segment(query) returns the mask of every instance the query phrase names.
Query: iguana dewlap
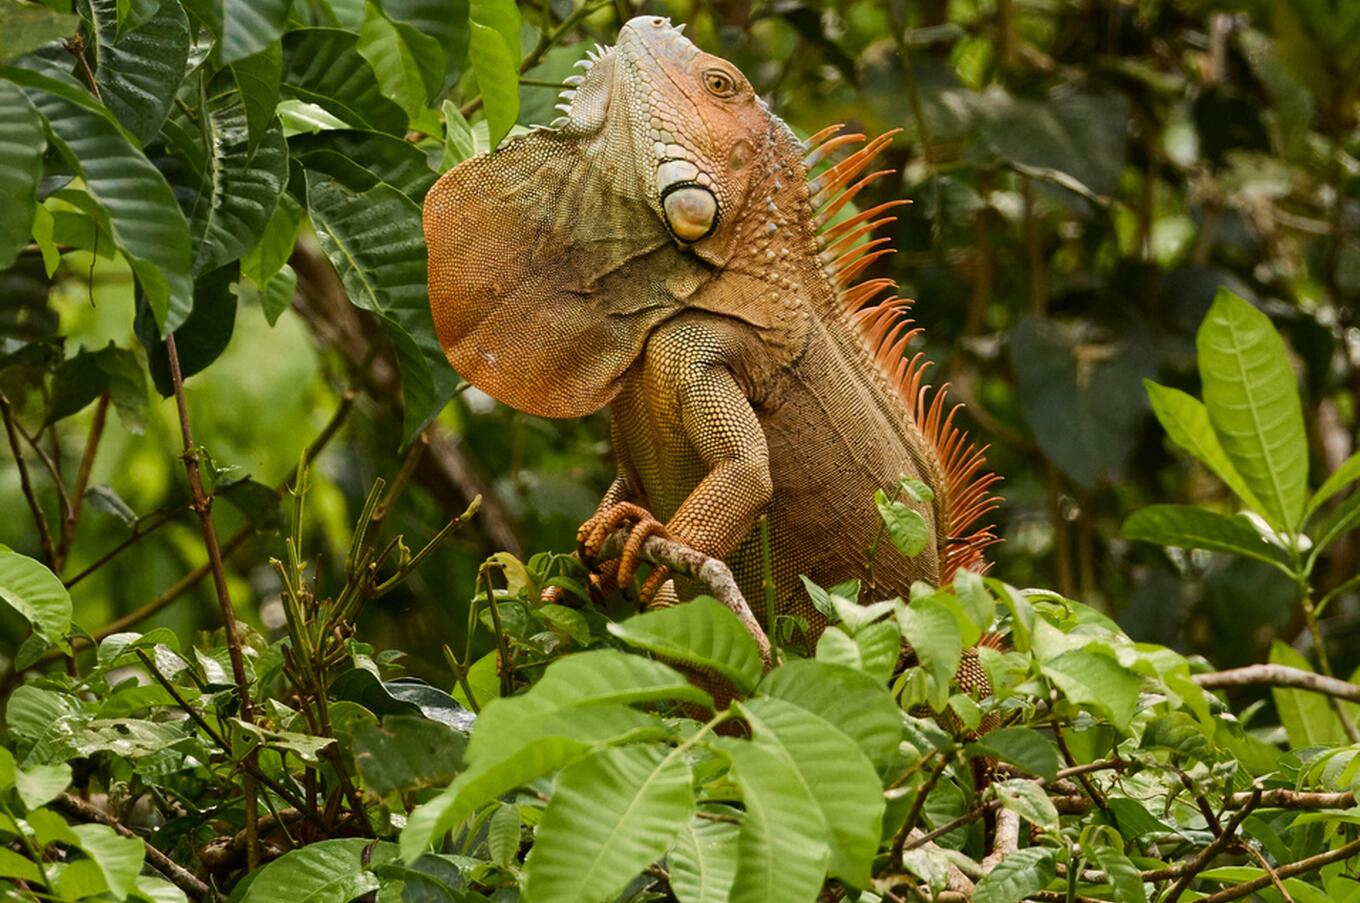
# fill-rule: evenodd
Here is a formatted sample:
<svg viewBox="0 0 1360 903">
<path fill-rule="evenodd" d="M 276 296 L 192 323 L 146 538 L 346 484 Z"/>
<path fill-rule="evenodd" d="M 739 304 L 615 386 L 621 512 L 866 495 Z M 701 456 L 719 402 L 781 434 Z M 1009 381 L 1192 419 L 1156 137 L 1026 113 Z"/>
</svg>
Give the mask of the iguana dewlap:
<svg viewBox="0 0 1360 903">
<path fill-rule="evenodd" d="M 889 279 L 856 280 L 887 248 L 869 233 L 891 222 L 891 202 L 845 217 L 849 200 L 884 171 L 861 175 L 892 135 L 873 140 L 812 178 L 810 168 L 837 148 L 865 140 L 830 127 L 803 143 L 766 107 L 734 65 L 700 51 L 665 19 L 641 16 L 623 26 L 616 45 L 591 56 L 552 127 L 507 140 L 494 154 L 467 159 L 440 178 L 424 202 L 433 318 L 451 364 L 472 384 L 513 407 L 545 417 L 579 417 L 609 405 L 619 474 L 602 501 L 597 519 L 628 501 L 650 512 L 675 539 L 727 561 L 748 598 L 760 600 L 761 556 L 754 525 L 767 512 L 780 611 L 807 618 L 814 640 L 825 625 L 800 586 L 800 573 L 824 586 L 870 575 L 879 595 L 905 594 L 913 580 L 945 583 L 956 568 L 974 565 L 994 536 L 970 524 L 995 504 L 980 452 L 959 432 L 941 394 L 923 388 L 921 356 L 904 356 L 915 332 Z M 912 559 L 882 540 L 868 563 L 881 524 L 872 499 L 876 489 L 891 492 L 905 474 L 933 487 L 936 500 L 921 509 L 936 539 Z"/>
</svg>

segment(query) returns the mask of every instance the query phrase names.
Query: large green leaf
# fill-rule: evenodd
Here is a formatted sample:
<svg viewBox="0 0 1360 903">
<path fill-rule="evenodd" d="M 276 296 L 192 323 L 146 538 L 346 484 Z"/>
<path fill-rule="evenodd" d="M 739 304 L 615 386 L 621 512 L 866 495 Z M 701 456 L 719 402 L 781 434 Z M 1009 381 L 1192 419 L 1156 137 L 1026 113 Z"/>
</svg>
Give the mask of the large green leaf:
<svg viewBox="0 0 1360 903">
<path fill-rule="evenodd" d="M 1054 850 L 1038 847 L 1029 847 L 1008 853 L 976 886 L 972 898 L 973 903 L 1019 903 L 1027 897 L 1045 888 L 1055 875 Z"/>
<path fill-rule="evenodd" d="M 17 258 L 19 251 L 27 244 L 33 225 L 37 186 L 42 170 L 42 159 L 46 145 L 42 118 L 20 89 L 12 83 L 0 81 L 0 120 L 6 124 L 0 136 L 0 204 L 7 212 L 0 220 L 0 270 L 9 269 Z"/>
<path fill-rule="evenodd" d="M 1198 507 L 1182 505 L 1155 505 L 1138 510 L 1124 522 L 1120 535 L 1125 539 L 1146 541 L 1161 545 L 1221 552 L 1252 558 L 1283 568 L 1285 563 L 1279 552 L 1242 518 L 1224 515 Z"/>
<path fill-rule="evenodd" d="M 873 766 L 852 740 L 827 721 L 791 703 L 776 698 L 759 698 L 737 704 L 752 728 L 755 743 L 776 755 L 783 762 L 786 773 L 801 780 L 808 795 L 814 800 L 826 824 L 830 846 L 829 872 L 856 887 L 869 885 L 871 863 L 878 846 L 885 803 L 881 786 Z"/>
<path fill-rule="evenodd" d="M 445 784 L 453 779 L 461 768 L 466 739 L 462 734 L 443 724 L 423 717 L 404 715 L 385 716 L 381 726 L 361 725 L 355 730 L 351 747 L 358 773 L 377 794 L 384 796 L 399 791 L 403 792 Z"/>
<path fill-rule="evenodd" d="M 1089 707 L 1106 715 L 1117 728 L 1126 731 L 1137 709 L 1142 680 L 1139 676 L 1121 665 L 1111 656 L 1089 646 L 1069 650 L 1050 660 L 1040 663 L 1041 671 L 1071 702 Z"/>
<path fill-rule="evenodd" d="M 795 659 L 769 673 L 759 686 L 760 693 L 789 702 L 825 720 L 853 740 L 876 767 L 883 767 L 896 755 L 902 732 L 900 710 L 884 684 L 875 681 L 864 673 L 841 666 L 804 659 Z"/>
<path fill-rule="evenodd" d="M 729 898 L 730 903 L 812 903 L 821 889 L 830 853 L 827 828 L 816 802 L 811 798 L 801 780 L 789 770 L 785 761 L 764 746 L 723 737 L 718 743 L 732 763 L 731 775 L 740 790 L 745 809 L 739 833 L 737 874 Z"/>
<path fill-rule="evenodd" d="M 379 880 L 371 869 L 393 858 L 393 845 L 380 843 L 363 838 L 346 838 L 319 841 L 291 851 L 264 866 L 250 883 L 237 903 L 275 903 L 282 900 L 310 903 L 346 903 L 379 887 Z"/>
<path fill-rule="evenodd" d="M 222 31 L 221 56 L 224 63 L 233 63 L 258 53 L 278 39 L 286 26 L 293 0 L 221 0 Z"/>
<path fill-rule="evenodd" d="M 597 649 L 565 656 L 552 663 L 532 691 L 533 698 L 559 706 L 593 704 L 633 704 L 671 700 L 683 700 L 711 706 L 710 696 L 673 669 L 660 662 L 610 649 Z"/>
<path fill-rule="evenodd" d="M 288 179 L 288 148 L 277 120 L 270 125 L 252 154 L 250 149 L 247 111 L 240 92 L 232 91 L 209 100 L 207 114 L 201 117 L 206 163 L 190 214 L 190 225 L 195 244 L 193 271 L 197 277 L 239 258 L 258 241 L 263 234 Z"/>
<path fill-rule="evenodd" d="M 864 672 L 886 685 L 901 657 L 901 635 L 897 624 L 889 622 L 880 622 L 864 627 L 851 635 L 840 625 L 830 625 L 818 640 L 815 653 L 817 661 L 848 667 Z"/>
<path fill-rule="evenodd" d="M 514 125 L 519 113 L 519 11 L 513 0 L 470 0 L 468 57 L 480 90 L 489 127 L 489 141 L 492 147 L 500 142 Z"/>
<path fill-rule="evenodd" d="M 671 889 L 680 903 L 727 903 L 737 869 L 739 827 L 731 822 L 696 818 L 682 828 L 668 857 Z"/>
<path fill-rule="evenodd" d="M 493 700 L 482 712 L 467 750 L 468 767 L 444 792 L 416 808 L 410 815 L 400 839 L 403 858 L 410 862 L 422 853 L 430 843 L 467 819 L 478 807 L 516 787 L 575 762 L 601 746 L 665 737 L 668 731 L 659 719 L 619 705 L 576 706 L 545 711 L 523 702 L 527 697 Z M 508 713 L 500 728 L 487 729 L 480 719 L 497 710 Z"/>
<path fill-rule="evenodd" d="M 61 643 L 65 649 L 65 638 L 71 627 L 72 603 L 68 592 L 60 580 L 44 565 L 33 559 L 8 549 L 0 548 L 0 598 L 28 621 L 35 632 L 50 643 Z"/>
<path fill-rule="evenodd" d="M 994 792 L 1005 808 L 1012 810 L 1031 823 L 1048 832 L 1057 832 L 1059 828 L 1059 816 L 1053 803 L 1040 785 L 1033 781 L 1021 778 L 999 781 L 994 785 Z"/>
<path fill-rule="evenodd" d="M 190 46 L 190 32 L 187 16 L 177 2 L 164 2 L 152 17 L 132 29 L 119 30 L 118 0 L 89 0 L 95 27 L 96 84 L 99 88 L 100 98 L 122 125 L 144 145 L 157 134 L 185 75 Z"/>
<path fill-rule="evenodd" d="M 332 177 L 353 191 L 365 191 L 380 182 L 390 184 L 418 206 L 439 175 L 430 166 L 427 154 L 402 139 L 380 132 L 361 130 L 336 129 L 313 135 L 298 135 L 289 139 L 290 148 L 295 158 L 301 161 L 306 168 Z"/>
<path fill-rule="evenodd" d="M 404 390 L 404 437 L 408 443 L 439 412 L 451 397 L 457 381 L 435 333 L 426 292 L 426 258 L 419 207 L 398 190 L 383 182 L 359 193 L 324 174 L 309 172 L 306 177 L 308 206 L 321 247 L 336 268 L 353 304 L 381 314 L 398 354 Z"/>
<path fill-rule="evenodd" d="M 238 275 L 238 267 L 233 263 L 203 275 L 194 282 L 195 306 L 188 318 L 177 328 L 175 335 L 181 375 L 185 379 L 203 370 L 219 357 L 229 344 L 234 329 L 237 299 L 232 287 Z M 174 394 L 167 344 L 158 332 L 154 318 L 147 303 L 139 295 L 133 330 L 147 353 L 149 370 L 155 387 L 162 396 L 168 397 Z"/>
<path fill-rule="evenodd" d="M 372 0 L 365 4 L 364 19 L 359 31 L 358 51 L 369 63 L 378 79 L 384 95 L 402 107 L 408 118 L 414 118 L 424 109 L 427 102 L 442 86 L 445 68 L 443 53 L 438 41 L 421 33 L 409 25 L 389 20 Z"/>
<path fill-rule="evenodd" d="M 534 846 L 526 861 L 525 897 L 543 903 L 569 903 L 613 897 L 636 874 L 664 854 L 696 809 L 690 770 L 683 756 L 663 746 L 641 745 L 622 748 L 603 748 L 563 771 L 536 832 Z"/>
<path fill-rule="evenodd" d="M 1147 903 L 1147 896 L 1142 877 L 1136 865 L 1125 855 L 1113 847 L 1101 845 L 1090 849 L 1090 854 L 1099 868 L 1105 872 L 1115 903 Z"/>
<path fill-rule="evenodd" d="M 756 642 L 741 621 L 723 605 L 710 597 L 701 596 L 683 604 L 634 616 L 625 621 L 607 625 L 610 633 L 631 645 L 700 670 L 715 673 L 729 680 L 745 693 L 751 692 L 762 675 L 762 663 Z"/>
<path fill-rule="evenodd" d="M 89 858 L 85 861 L 93 867 L 82 867 L 81 871 L 88 871 L 90 876 L 81 875 L 79 883 L 86 887 L 95 888 L 95 894 L 107 890 L 116 899 L 121 899 L 130 891 L 141 868 L 145 854 L 145 846 L 139 838 L 121 836 L 106 824 L 78 824 L 68 829 L 77 837 L 79 847 Z M 79 863 L 72 863 L 57 882 L 59 892 L 70 876 L 70 870 Z M 95 877 L 98 881 L 86 884 L 88 877 Z"/>
<path fill-rule="evenodd" d="M 1348 740 L 1342 724 L 1330 702 L 1324 695 L 1303 690 L 1273 687 L 1271 693 L 1282 725 L 1289 740 L 1289 746 L 1294 749 L 1322 746 L 1334 746 L 1346 744 Z M 1273 640 L 1268 661 L 1311 672 L 1313 667 L 1301 653 L 1279 640 Z"/>
<path fill-rule="evenodd" d="M 969 745 L 969 754 L 982 754 L 1019 767 L 1032 774 L 1042 777 L 1051 782 L 1055 780 L 1060 762 L 1058 750 L 1045 735 L 1029 728 L 1017 727 L 1007 727 L 987 732 L 975 743 Z"/>
<path fill-rule="evenodd" d="M 962 658 L 963 641 L 958 622 L 951 610 L 940 599 L 930 596 L 898 609 L 898 619 L 902 634 L 911 645 L 921 665 L 930 677 L 928 702 L 935 711 L 943 711 L 951 692 L 951 685 Z"/>
<path fill-rule="evenodd" d="M 281 45 L 275 41 L 259 52 L 232 63 L 231 70 L 245 106 L 249 139 L 248 150 L 252 154 L 274 119 L 280 95 L 283 62 Z"/>
<path fill-rule="evenodd" d="M 411 26 L 421 34 L 430 36 L 439 42 L 445 58 L 446 70 L 462 71 L 466 63 L 469 38 L 469 0 L 382 0 L 381 5 L 384 12 L 391 20 Z"/>
<path fill-rule="evenodd" d="M 408 119 L 400 107 L 386 98 L 370 65 L 358 51 L 358 36 L 345 30 L 325 28 L 307 28 L 290 31 L 284 38 L 284 90 L 291 95 L 318 105 L 355 128 L 369 128 L 396 135 L 403 135 Z"/>
<path fill-rule="evenodd" d="M 1247 506 L 1254 510 L 1261 511 L 1262 506 L 1229 459 L 1213 429 L 1207 408 L 1195 398 L 1179 390 L 1161 385 L 1149 379 L 1144 379 L 1143 384 L 1147 391 L 1152 410 L 1172 441 L 1198 459 L 1234 491 Z"/>
<path fill-rule="evenodd" d="M 1285 345 L 1265 314 L 1224 288 L 1218 294 L 1197 335 L 1198 363 L 1208 415 L 1228 457 L 1263 508 L 1260 513 L 1276 527 L 1291 532 L 1299 527 L 1307 494 L 1308 454 L 1300 401 Z"/>
<path fill-rule="evenodd" d="M 0 75 L 19 84 L 47 121 L 50 136 L 69 164 L 83 177 L 87 191 L 106 212 L 115 243 L 128 260 L 147 295 L 163 334 L 169 334 L 185 320 L 193 306 L 193 290 L 190 275 L 190 243 L 188 226 L 165 179 L 101 105 L 73 80 L 60 79 L 28 70 L 10 68 L 0 71 Z"/>
</svg>

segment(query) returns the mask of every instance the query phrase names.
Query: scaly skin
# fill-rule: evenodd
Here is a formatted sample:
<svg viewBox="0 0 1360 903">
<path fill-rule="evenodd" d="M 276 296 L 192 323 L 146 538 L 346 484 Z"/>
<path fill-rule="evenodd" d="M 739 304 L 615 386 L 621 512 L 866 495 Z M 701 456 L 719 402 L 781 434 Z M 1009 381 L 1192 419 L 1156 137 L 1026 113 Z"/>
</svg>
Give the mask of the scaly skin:
<svg viewBox="0 0 1360 903">
<path fill-rule="evenodd" d="M 851 281 L 878 249 L 861 234 L 828 226 L 842 188 L 873 158 L 873 147 L 809 184 L 803 143 L 759 100 L 735 66 L 698 50 L 664 19 L 632 19 L 581 80 L 566 118 L 453 168 L 430 191 L 425 207 L 431 301 L 438 333 L 453 366 L 474 385 L 512 406 L 543 416 L 579 416 L 609 405 L 619 473 L 588 528 L 621 521 L 626 502 L 651 512 L 672 538 L 727 561 L 748 598 L 760 599 L 761 559 L 755 523 L 768 513 L 779 611 L 807 619 L 813 642 L 825 626 L 797 579 L 801 573 L 823 586 L 861 577 L 881 596 L 906 593 L 915 579 L 940 584 L 992 539 L 986 530 L 961 539 L 959 524 L 989 506 L 988 477 L 974 479 L 980 460 L 934 402 L 919 394 L 920 367 L 903 363 L 905 303 L 892 299 L 854 312 L 877 294 L 876 282 L 857 289 Z M 934 503 L 918 506 L 936 540 L 911 559 L 878 537 L 875 490 L 892 491 L 903 475 L 921 480 L 935 491 Z M 662 605 L 692 591 L 669 583 L 658 590 Z"/>
</svg>

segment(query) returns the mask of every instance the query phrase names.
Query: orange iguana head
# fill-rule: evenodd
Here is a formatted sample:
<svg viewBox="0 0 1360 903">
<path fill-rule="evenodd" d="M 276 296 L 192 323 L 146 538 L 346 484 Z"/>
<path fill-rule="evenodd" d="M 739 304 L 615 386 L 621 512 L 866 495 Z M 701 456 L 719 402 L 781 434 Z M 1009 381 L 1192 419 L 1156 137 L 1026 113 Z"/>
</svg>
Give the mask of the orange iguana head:
<svg viewBox="0 0 1360 903">
<path fill-rule="evenodd" d="M 474 385 L 516 408 L 545 416 L 580 416 L 605 406 L 617 391 L 618 379 L 639 356 L 649 334 L 659 323 L 689 306 L 707 306 L 715 277 L 749 244 L 756 229 L 740 215 L 752 207 L 755 182 L 774 179 L 779 167 L 770 160 L 775 136 L 791 134 L 771 116 L 734 65 L 700 51 L 664 18 L 638 17 L 625 24 L 615 46 L 594 54 L 563 95 L 565 115 L 551 125 L 507 141 L 493 154 L 469 158 L 445 174 L 426 196 L 424 212 L 432 312 L 441 342 L 453 367 Z M 760 209 L 773 205 L 761 192 Z"/>
</svg>

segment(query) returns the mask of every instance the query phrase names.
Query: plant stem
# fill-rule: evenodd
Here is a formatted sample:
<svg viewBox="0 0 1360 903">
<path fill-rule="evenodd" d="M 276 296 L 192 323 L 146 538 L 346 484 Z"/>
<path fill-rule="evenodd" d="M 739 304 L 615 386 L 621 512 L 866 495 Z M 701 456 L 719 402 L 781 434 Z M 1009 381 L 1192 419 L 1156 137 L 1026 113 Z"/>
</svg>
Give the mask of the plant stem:
<svg viewBox="0 0 1360 903">
<path fill-rule="evenodd" d="M 36 498 L 18 439 L 18 428 L 14 418 L 10 401 L 4 393 L 0 391 L 0 416 L 3 420 L 20 479 L 21 487 L 35 522 L 42 548 L 49 567 L 56 571 L 57 555 L 45 514 Z"/>
<path fill-rule="evenodd" d="M 192 898 L 201 899 L 210 894 L 210 888 L 190 872 L 176 863 L 148 841 L 109 815 L 70 793 L 62 793 L 51 803 L 54 807 L 75 818 L 88 822 L 96 822 L 109 826 L 122 836 L 142 840 L 145 847 L 146 857 L 152 866 L 161 872 L 172 882 Z"/>
<path fill-rule="evenodd" d="M 69 497 L 69 506 L 63 523 L 58 550 L 63 568 L 74 539 L 78 520 L 82 509 L 84 495 L 88 484 L 96 454 L 103 434 L 110 402 L 110 393 L 104 392 L 98 399 L 77 474 L 76 480 Z"/>
<path fill-rule="evenodd" d="M 479 580 L 484 588 L 495 631 L 499 660 L 497 669 L 500 681 L 500 694 L 503 698 L 512 695 L 513 689 L 510 655 L 490 575 L 490 571 L 497 566 L 485 562 L 479 570 Z"/>
<path fill-rule="evenodd" d="M 23 830 L 18 831 L 24 847 L 41 875 L 44 886 L 51 890 L 56 890 L 48 875 L 42 854 L 33 840 Z M 7 816 L 12 823 L 17 825 L 18 820 L 7 804 L 0 797 L 0 812 Z"/>
<path fill-rule="evenodd" d="M 173 520 L 175 515 L 187 510 L 191 507 L 187 505 L 181 508 L 156 512 L 138 520 L 133 526 L 133 532 L 126 538 L 75 575 L 65 580 L 65 586 L 69 589 L 77 584 L 111 561 L 125 550 Z M 146 523 L 151 524 L 143 528 Z"/>
<path fill-rule="evenodd" d="M 950 763 L 950 757 L 941 756 L 940 762 L 928 775 L 918 790 L 911 807 L 901 827 L 894 838 L 889 861 L 894 868 L 900 867 L 907 840 L 924 807 L 927 797 L 934 788 Z"/>
</svg>

